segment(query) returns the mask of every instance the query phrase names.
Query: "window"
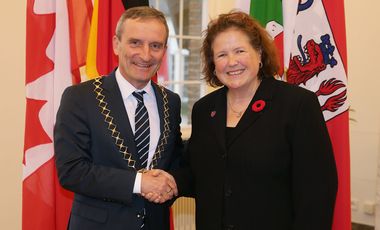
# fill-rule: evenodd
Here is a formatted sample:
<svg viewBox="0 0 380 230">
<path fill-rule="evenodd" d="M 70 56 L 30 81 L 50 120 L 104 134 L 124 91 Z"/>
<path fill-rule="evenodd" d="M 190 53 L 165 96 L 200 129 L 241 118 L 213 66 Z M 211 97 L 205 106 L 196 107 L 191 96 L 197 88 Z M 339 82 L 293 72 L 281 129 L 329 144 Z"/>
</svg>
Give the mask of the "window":
<svg viewBox="0 0 380 230">
<path fill-rule="evenodd" d="M 201 75 L 201 59 L 200 55 L 201 41 L 201 34 L 207 22 L 206 11 L 207 13 L 207 0 L 150 0 L 150 5 L 160 10 L 165 14 L 169 28 L 168 50 L 163 62 L 164 67 L 158 76 L 158 82 L 180 95 L 182 103 L 182 107 L 181 116 L 183 129 L 191 125 L 191 111 L 194 103 L 202 96 L 206 94 L 206 86 Z"/>
</svg>

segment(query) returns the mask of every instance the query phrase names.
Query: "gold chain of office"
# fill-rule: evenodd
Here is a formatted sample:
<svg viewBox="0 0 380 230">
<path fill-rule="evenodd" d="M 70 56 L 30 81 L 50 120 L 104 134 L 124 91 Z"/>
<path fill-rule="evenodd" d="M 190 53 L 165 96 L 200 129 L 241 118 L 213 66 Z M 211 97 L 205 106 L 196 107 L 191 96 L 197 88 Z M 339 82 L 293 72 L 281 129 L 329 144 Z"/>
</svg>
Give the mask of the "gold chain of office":
<svg viewBox="0 0 380 230">
<path fill-rule="evenodd" d="M 109 132 L 110 130 L 111 135 L 114 140 L 119 152 L 122 154 L 122 158 L 128 162 L 128 167 L 132 168 L 136 170 L 136 161 L 132 159 L 132 154 L 128 152 L 128 147 L 124 143 L 124 139 L 120 135 L 120 131 L 118 131 L 117 126 L 114 122 L 113 116 L 111 116 L 111 112 L 106 101 L 105 95 L 103 94 L 102 81 L 101 82 L 102 76 L 94 79 L 93 85 L 95 85 L 94 92 L 98 101 L 98 106 L 102 115 L 104 116 L 104 120 L 107 125 Z M 163 96 L 164 118 L 163 120 L 164 124 L 164 130 L 161 135 L 161 138 L 154 154 L 152 160 L 151 164 L 149 165 L 149 169 L 156 167 L 161 156 L 163 151 L 164 153 L 165 145 L 169 136 L 170 131 L 169 124 L 169 112 L 168 99 L 167 94 L 163 86 L 158 85 L 160 89 Z"/>
</svg>

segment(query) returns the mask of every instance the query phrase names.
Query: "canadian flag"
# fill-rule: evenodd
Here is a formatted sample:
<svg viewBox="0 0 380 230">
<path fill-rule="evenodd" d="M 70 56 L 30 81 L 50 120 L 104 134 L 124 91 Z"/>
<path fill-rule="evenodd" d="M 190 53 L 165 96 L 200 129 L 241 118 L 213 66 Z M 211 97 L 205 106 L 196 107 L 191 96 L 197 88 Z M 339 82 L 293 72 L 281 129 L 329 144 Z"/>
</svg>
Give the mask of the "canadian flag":
<svg viewBox="0 0 380 230">
<path fill-rule="evenodd" d="M 54 164 L 53 129 L 55 117 L 63 90 L 68 86 L 80 82 L 79 67 L 84 64 L 85 53 L 90 16 L 92 12 L 91 0 L 77 1 L 71 0 L 27 0 L 26 60 L 26 116 L 23 166 L 23 191 L 22 230 L 61 229 L 66 229 L 71 206 L 72 194 L 62 189 L 58 183 Z"/>
</svg>

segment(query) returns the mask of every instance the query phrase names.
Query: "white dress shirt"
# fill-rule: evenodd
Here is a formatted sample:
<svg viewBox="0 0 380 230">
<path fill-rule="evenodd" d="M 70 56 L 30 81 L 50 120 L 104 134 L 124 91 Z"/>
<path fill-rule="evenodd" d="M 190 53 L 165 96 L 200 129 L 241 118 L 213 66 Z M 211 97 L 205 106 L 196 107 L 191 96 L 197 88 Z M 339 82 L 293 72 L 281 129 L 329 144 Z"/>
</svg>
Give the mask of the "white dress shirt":
<svg viewBox="0 0 380 230">
<path fill-rule="evenodd" d="M 133 133 L 135 133 L 135 111 L 138 104 L 136 98 L 131 94 L 135 91 L 140 91 L 144 90 L 146 92 L 143 96 L 144 104 L 147 109 L 149 117 L 150 133 L 150 140 L 147 167 L 149 167 L 156 149 L 159 140 L 160 134 L 160 121 L 158 111 L 156 98 L 153 87 L 151 81 L 142 89 L 137 89 L 131 84 L 123 77 L 118 68 L 115 72 L 116 78 L 117 83 L 121 92 L 122 97 L 123 101 Z M 137 173 L 134 186 L 133 193 L 141 193 L 141 173 Z"/>
</svg>

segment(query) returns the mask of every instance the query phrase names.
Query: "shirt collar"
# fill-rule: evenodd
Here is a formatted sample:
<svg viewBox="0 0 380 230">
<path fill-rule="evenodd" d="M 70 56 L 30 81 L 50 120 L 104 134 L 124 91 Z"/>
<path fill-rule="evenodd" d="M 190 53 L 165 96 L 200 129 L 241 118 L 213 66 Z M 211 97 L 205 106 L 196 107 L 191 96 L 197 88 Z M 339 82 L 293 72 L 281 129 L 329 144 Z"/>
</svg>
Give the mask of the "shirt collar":
<svg viewBox="0 0 380 230">
<path fill-rule="evenodd" d="M 127 99 L 130 95 L 131 96 L 134 91 L 140 91 L 144 90 L 149 97 L 152 98 L 154 94 L 153 86 L 152 85 L 151 81 L 149 81 L 147 85 L 142 89 L 141 90 L 137 89 L 123 77 L 118 67 L 115 72 L 116 80 L 122 95 L 123 100 Z"/>
</svg>

